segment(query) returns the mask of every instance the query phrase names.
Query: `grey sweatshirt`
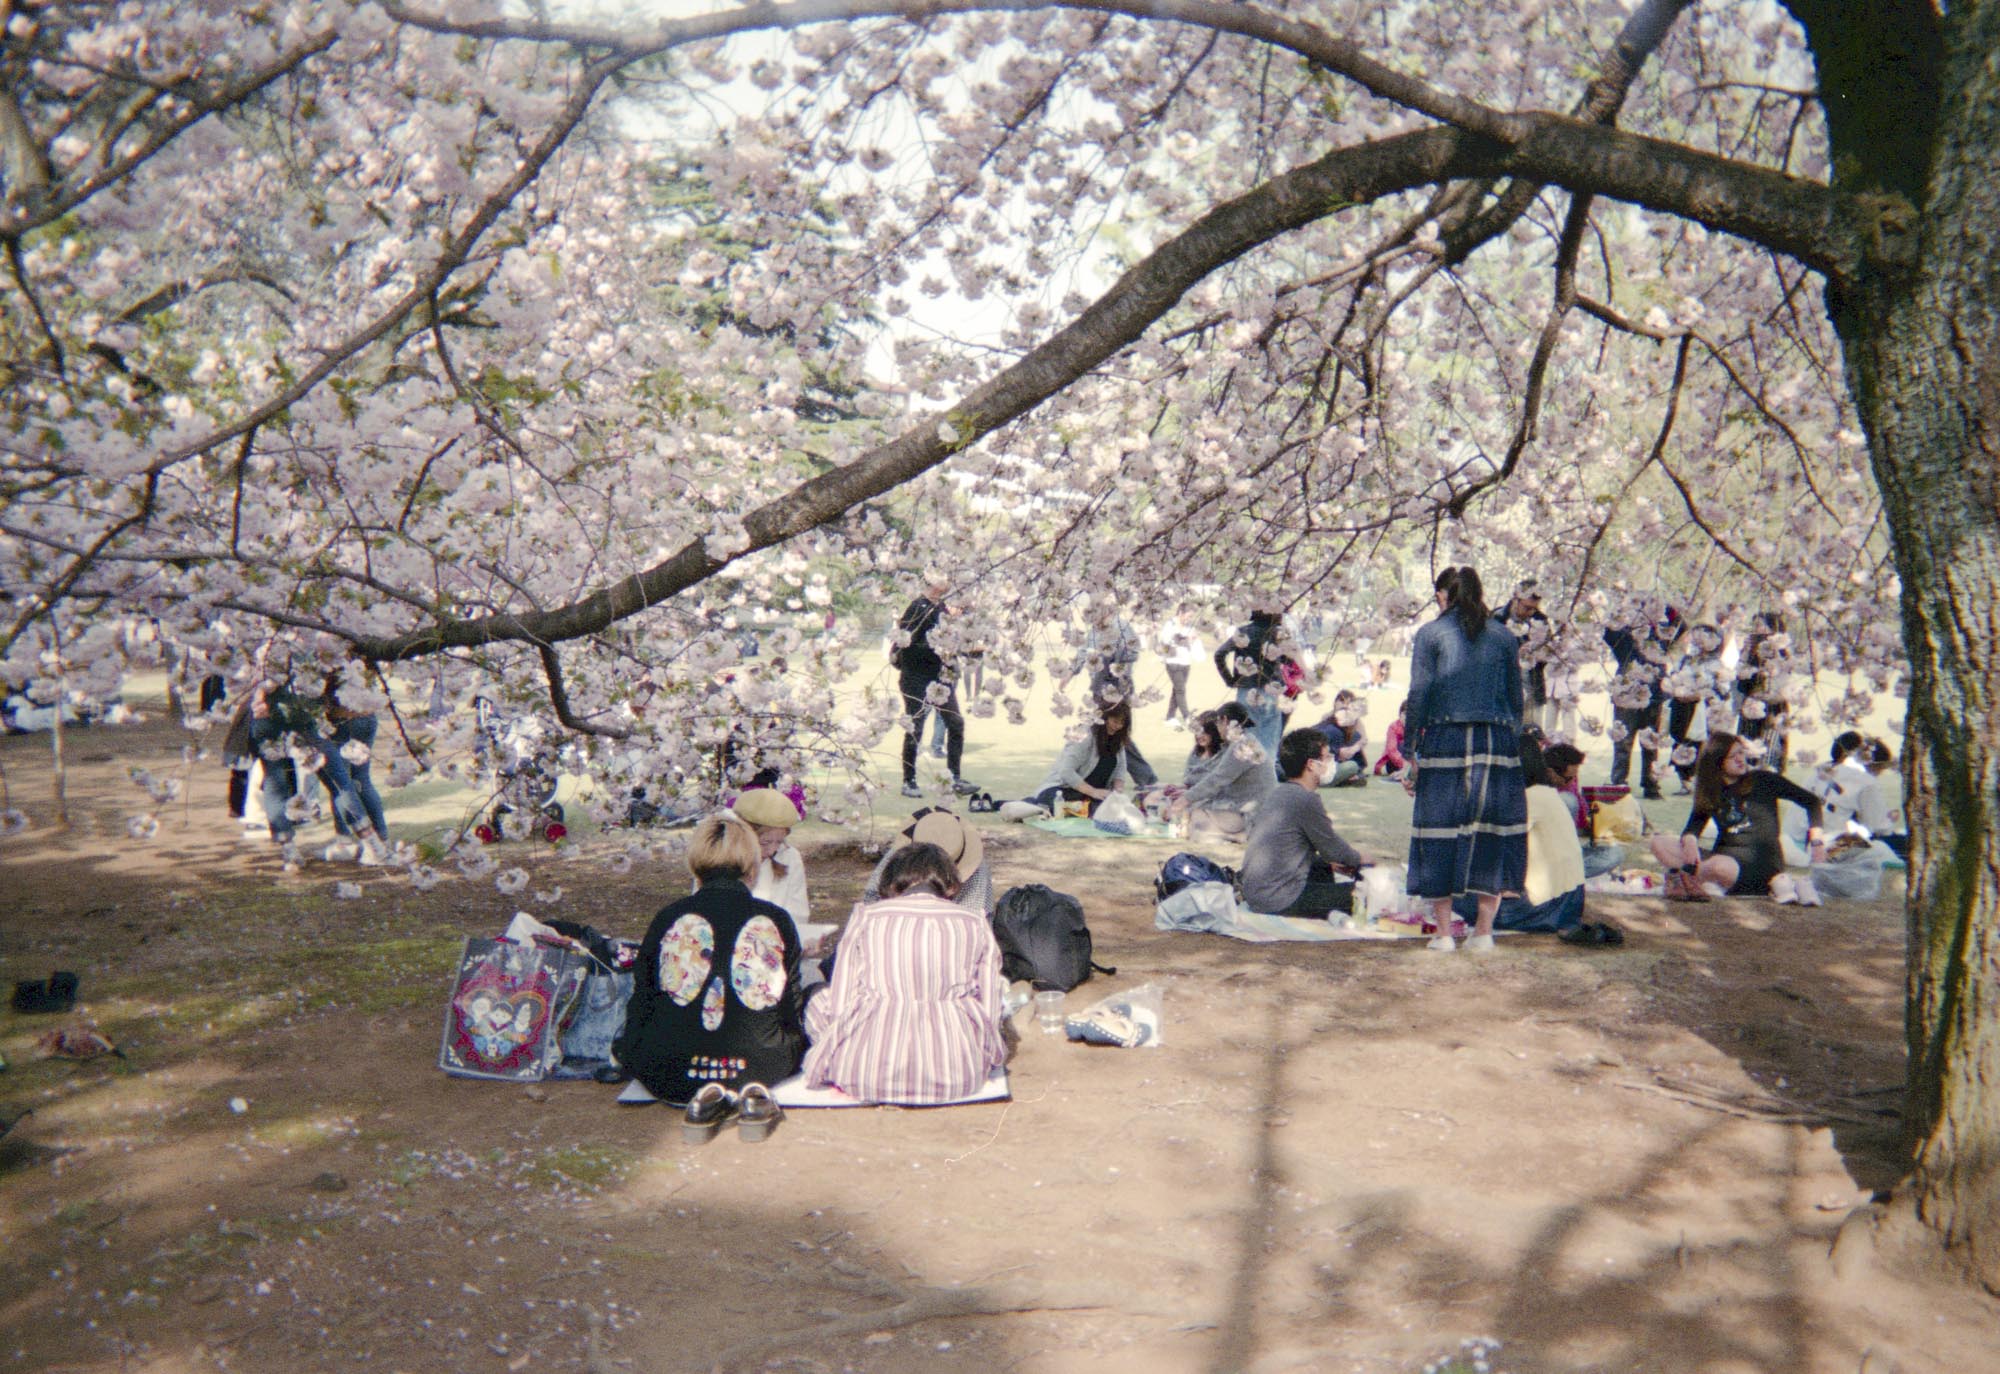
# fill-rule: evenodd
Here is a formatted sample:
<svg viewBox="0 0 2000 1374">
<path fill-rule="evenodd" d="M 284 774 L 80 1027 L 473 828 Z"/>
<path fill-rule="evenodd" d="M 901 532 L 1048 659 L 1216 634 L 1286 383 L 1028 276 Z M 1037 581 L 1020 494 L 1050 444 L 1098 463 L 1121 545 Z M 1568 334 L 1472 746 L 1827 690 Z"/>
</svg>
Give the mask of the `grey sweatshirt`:
<svg viewBox="0 0 2000 1374">
<path fill-rule="evenodd" d="M 1365 858 L 1335 832 L 1319 796 L 1294 783 L 1277 784 L 1264 798 L 1251 818 L 1239 880 L 1243 904 L 1254 912 L 1281 913 L 1303 893 L 1313 860 L 1350 868 L 1366 864 Z"/>
</svg>

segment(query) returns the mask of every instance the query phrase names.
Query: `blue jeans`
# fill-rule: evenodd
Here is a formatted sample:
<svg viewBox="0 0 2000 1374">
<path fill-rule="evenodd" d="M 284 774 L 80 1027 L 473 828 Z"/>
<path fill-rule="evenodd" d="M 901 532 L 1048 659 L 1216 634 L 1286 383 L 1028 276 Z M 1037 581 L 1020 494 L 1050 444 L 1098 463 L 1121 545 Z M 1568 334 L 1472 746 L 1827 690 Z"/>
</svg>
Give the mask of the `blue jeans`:
<svg viewBox="0 0 2000 1374">
<path fill-rule="evenodd" d="M 1283 717 L 1278 704 L 1278 698 L 1281 688 L 1275 684 L 1268 687 L 1238 687 L 1236 700 L 1249 712 L 1252 721 L 1251 732 L 1275 764 L 1283 725 Z"/>
<path fill-rule="evenodd" d="M 1583 862 L 1586 879 L 1615 870 L 1624 860 L 1626 851 L 1624 844 L 1587 842 L 1582 845 Z"/>
<path fill-rule="evenodd" d="M 352 740 L 372 748 L 377 732 L 377 719 L 372 716 L 356 716 L 337 725 L 332 736 L 321 742 L 325 760 L 321 775 L 332 796 L 337 832 L 351 835 L 365 822 L 379 838 L 387 839 L 386 819 L 380 795 L 372 784 L 370 763 L 350 764 L 340 753 L 341 746 Z"/>
<path fill-rule="evenodd" d="M 1495 930 L 1535 933 L 1558 933 L 1583 922 L 1585 890 L 1580 886 L 1538 906 L 1517 895 L 1504 896 L 1500 901 L 1494 923 Z M 1470 923 L 1476 922 L 1478 898 L 1468 894 L 1455 899 L 1453 906 L 1454 913 Z"/>
<path fill-rule="evenodd" d="M 285 731 L 267 717 L 251 720 L 249 732 L 250 749 L 262 760 L 263 780 L 260 798 L 273 840 L 282 843 L 289 840 L 297 826 L 286 813 L 286 807 L 297 790 L 296 765 L 284 749 Z"/>
</svg>

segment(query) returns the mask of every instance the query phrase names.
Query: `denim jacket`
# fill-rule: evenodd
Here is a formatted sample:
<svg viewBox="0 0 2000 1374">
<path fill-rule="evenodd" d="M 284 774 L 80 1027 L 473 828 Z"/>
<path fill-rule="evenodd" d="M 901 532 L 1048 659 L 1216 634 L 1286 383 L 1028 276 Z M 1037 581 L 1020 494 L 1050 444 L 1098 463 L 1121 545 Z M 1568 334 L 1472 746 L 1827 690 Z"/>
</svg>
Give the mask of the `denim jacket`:
<svg viewBox="0 0 2000 1374">
<path fill-rule="evenodd" d="M 1504 723 L 1518 727 L 1524 707 L 1523 685 L 1514 636 L 1498 624 L 1487 623 L 1476 640 L 1467 640 L 1455 615 L 1447 612 L 1418 629 L 1413 644 L 1406 736 L 1415 741 L 1426 726 L 1449 723 Z"/>
</svg>

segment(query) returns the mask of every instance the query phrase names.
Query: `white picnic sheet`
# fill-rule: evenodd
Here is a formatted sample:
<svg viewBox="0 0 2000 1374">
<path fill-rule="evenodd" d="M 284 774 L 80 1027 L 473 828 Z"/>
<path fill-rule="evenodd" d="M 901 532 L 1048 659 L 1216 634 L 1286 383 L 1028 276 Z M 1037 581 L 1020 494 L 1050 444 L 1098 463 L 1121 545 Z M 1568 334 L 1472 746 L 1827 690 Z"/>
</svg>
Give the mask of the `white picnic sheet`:
<svg viewBox="0 0 2000 1374">
<path fill-rule="evenodd" d="M 807 1086 L 802 1073 L 771 1086 L 772 1096 L 779 1105 L 788 1108 L 842 1108 L 881 1105 L 853 1098 L 836 1088 L 812 1088 Z M 979 1090 L 965 1097 L 946 1103 L 921 1105 L 947 1106 L 1011 1100 L 1008 1072 L 1003 1068 L 994 1071 Z M 626 1085 L 617 1100 L 626 1104 L 641 1104 L 658 1100 L 639 1081 L 633 1080 Z"/>
</svg>

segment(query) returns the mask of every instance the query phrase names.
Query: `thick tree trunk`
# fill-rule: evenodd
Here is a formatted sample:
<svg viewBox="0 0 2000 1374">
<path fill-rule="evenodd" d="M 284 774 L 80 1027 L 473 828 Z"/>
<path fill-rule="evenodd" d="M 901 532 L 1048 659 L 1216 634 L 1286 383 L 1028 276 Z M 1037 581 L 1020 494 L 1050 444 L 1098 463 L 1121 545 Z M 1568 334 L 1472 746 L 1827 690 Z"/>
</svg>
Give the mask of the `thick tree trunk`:
<svg viewBox="0 0 2000 1374">
<path fill-rule="evenodd" d="M 1908 1090 L 1905 1118 L 1916 1212 L 1989 1288 L 2000 1291 L 2000 844 L 1995 843 L 2000 811 L 2000 5 L 1955 6 L 1949 21 L 1935 153 L 1922 205 L 1914 211 L 1885 197 L 1876 245 L 1881 261 L 1844 293 L 1835 310 L 1894 540 L 1911 680 L 1906 761 L 1913 848 L 1908 895 Z M 1899 225 L 1918 234 L 1913 265 L 1893 266 Z"/>
</svg>

